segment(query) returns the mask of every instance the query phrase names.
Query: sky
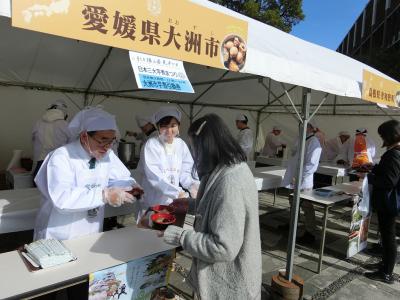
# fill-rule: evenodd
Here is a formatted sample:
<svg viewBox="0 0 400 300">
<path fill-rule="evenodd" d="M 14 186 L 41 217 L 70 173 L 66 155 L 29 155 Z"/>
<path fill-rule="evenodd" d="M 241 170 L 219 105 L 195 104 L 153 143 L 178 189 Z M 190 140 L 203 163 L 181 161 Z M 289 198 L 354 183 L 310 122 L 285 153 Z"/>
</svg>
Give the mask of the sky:
<svg viewBox="0 0 400 300">
<path fill-rule="evenodd" d="M 300 38 L 333 50 L 336 50 L 345 36 L 359 16 L 367 4 L 369 0 L 303 0 L 303 11 L 305 15 L 305 19 L 295 26 L 292 31 L 291 34 Z"/>
</svg>

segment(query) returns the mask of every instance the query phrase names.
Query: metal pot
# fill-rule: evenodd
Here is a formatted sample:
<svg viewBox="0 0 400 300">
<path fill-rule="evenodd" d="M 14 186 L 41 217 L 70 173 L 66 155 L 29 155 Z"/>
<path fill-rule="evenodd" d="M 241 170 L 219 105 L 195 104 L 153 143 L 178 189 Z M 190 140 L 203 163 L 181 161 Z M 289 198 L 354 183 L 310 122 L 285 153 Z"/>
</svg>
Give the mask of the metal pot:
<svg viewBox="0 0 400 300">
<path fill-rule="evenodd" d="M 118 156 L 123 163 L 126 164 L 134 161 L 135 159 L 135 143 L 131 142 L 119 142 L 118 149 Z"/>
</svg>

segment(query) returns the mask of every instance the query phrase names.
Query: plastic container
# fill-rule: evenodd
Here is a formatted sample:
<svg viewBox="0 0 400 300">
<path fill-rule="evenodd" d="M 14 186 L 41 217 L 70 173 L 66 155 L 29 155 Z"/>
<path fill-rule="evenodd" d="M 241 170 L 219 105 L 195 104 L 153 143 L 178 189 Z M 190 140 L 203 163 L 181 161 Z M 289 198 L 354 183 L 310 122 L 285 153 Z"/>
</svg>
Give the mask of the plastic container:
<svg viewBox="0 0 400 300">
<path fill-rule="evenodd" d="M 152 223 L 152 228 L 156 230 L 164 230 L 170 225 L 174 223 L 175 223 L 176 219 L 172 214 L 162 213 L 155 213 L 150 216 Z"/>
<path fill-rule="evenodd" d="M 156 206 L 152 206 L 150 209 L 156 213 L 164 213 L 173 214 L 175 212 L 175 208 L 171 206 L 163 205 L 154 205 Z"/>
</svg>

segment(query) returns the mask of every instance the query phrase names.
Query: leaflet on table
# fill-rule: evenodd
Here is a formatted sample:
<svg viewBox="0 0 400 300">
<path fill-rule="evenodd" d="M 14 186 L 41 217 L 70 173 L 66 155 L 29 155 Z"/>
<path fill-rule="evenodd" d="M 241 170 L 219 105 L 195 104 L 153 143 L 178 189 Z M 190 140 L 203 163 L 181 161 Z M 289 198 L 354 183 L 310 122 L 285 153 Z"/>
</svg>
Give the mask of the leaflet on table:
<svg viewBox="0 0 400 300">
<path fill-rule="evenodd" d="M 152 299 L 152 296 L 159 287 L 166 286 L 168 279 L 170 266 L 175 255 L 175 250 L 172 249 L 145 257 L 133 260 L 127 263 L 89 274 L 89 300 L 108 299 L 117 299 L 122 300 L 126 299 L 141 300 Z"/>
<path fill-rule="evenodd" d="M 368 232 L 371 214 L 370 207 L 370 194 L 369 190 L 367 177 L 364 178 L 361 190 L 359 194 L 353 196 L 353 204 L 352 215 L 348 240 L 347 258 L 351 257 L 366 248 L 367 244 Z"/>
<path fill-rule="evenodd" d="M 193 88 L 186 74 L 183 63 L 182 61 L 175 60 L 151 55 L 130 51 L 129 54 L 133 70 L 135 74 L 136 82 L 139 88 L 146 89 L 150 89 L 188 93 L 194 93 Z"/>
<path fill-rule="evenodd" d="M 40 268 L 44 269 L 66 263 L 77 259 L 66 246 L 61 242 L 57 240 L 53 239 L 41 239 L 24 246 L 24 249 L 21 249 L 21 254 L 31 265 L 33 270 L 36 270 Z"/>
</svg>

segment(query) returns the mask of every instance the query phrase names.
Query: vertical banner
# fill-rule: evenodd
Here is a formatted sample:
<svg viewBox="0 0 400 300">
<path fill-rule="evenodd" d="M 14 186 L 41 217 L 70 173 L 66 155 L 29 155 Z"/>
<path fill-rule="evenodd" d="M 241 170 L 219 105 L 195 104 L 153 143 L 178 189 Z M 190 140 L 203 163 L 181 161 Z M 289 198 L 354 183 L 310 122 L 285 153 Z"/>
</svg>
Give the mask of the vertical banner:
<svg viewBox="0 0 400 300">
<path fill-rule="evenodd" d="M 362 99 L 368 101 L 394 107 L 400 107 L 400 83 L 392 80 L 389 80 L 365 70 L 363 72 Z"/>
<path fill-rule="evenodd" d="M 359 194 L 353 196 L 353 205 L 351 217 L 351 221 L 349 233 L 348 237 L 348 241 L 347 258 L 349 258 L 361 251 L 367 247 L 367 242 L 369 226 L 371 216 L 370 205 L 370 193 L 367 178 L 364 178 L 361 190 Z"/>
<path fill-rule="evenodd" d="M 194 93 L 193 88 L 186 74 L 183 63 L 184 62 L 151 55 L 130 51 L 129 54 L 132 67 L 135 75 L 137 86 L 144 89 L 152 89 L 168 91 L 172 91 L 186 93 Z"/>
<path fill-rule="evenodd" d="M 111 1 L 103 0 L 13 0 L 12 19 L 13 26 L 41 32 L 120 48 L 219 68 L 226 68 L 233 71 L 240 71 L 245 64 L 247 52 L 248 23 L 243 20 L 221 13 L 186 0 L 115 0 Z"/>
<path fill-rule="evenodd" d="M 136 300 L 141 300 L 154 299 L 153 294 L 157 293 L 157 289 L 167 285 L 169 272 L 169 268 L 175 255 L 175 250 L 169 250 L 145 257 L 141 258 L 113 267 L 89 274 L 89 281 L 88 300 L 114 299 L 125 300 L 131 299 Z"/>
</svg>

